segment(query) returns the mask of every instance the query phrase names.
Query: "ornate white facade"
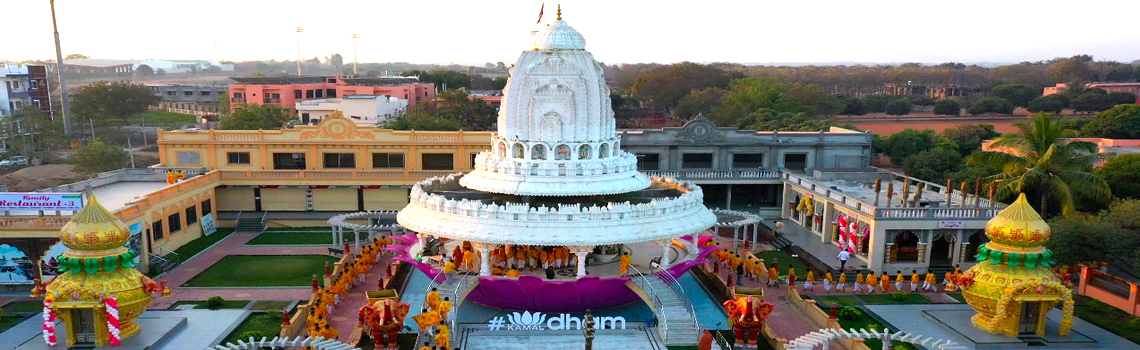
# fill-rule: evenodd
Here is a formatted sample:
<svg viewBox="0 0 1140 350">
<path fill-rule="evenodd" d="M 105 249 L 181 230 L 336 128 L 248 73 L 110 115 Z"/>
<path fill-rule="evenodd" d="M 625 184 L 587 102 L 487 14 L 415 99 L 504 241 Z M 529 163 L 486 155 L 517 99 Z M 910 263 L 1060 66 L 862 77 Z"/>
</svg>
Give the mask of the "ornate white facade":
<svg viewBox="0 0 1140 350">
<path fill-rule="evenodd" d="M 616 125 L 602 68 L 585 49 L 585 39 L 561 19 L 537 31 L 532 38 L 532 50 L 523 52 L 514 66 L 504 92 L 503 106 L 498 117 L 498 130 L 492 150 L 482 153 L 476 158 L 475 171 L 459 180 L 464 187 L 495 193 L 544 196 L 589 195 L 623 193 L 647 188 L 650 184 L 649 178 L 636 171 L 636 156 L 622 150 L 616 131 Z"/>
</svg>

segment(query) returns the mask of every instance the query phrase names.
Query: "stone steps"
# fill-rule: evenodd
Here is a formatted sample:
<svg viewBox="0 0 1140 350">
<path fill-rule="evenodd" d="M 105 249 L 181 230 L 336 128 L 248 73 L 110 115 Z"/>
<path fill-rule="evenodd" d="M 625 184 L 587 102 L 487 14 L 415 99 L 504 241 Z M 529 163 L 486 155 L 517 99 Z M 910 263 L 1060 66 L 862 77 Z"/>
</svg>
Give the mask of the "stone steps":
<svg viewBox="0 0 1140 350">
<path fill-rule="evenodd" d="M 669 286 L 656 275 L 646 277 L 661 303 L 662 307 L 662 317 L 667 326 L 666 345 L 692 345 L 697 344 L 699 337 L 699 331 L 696 326 L 695 317 L 682 298 L 687 298 L 687 296 L 679 295 Z"/>
</svg>

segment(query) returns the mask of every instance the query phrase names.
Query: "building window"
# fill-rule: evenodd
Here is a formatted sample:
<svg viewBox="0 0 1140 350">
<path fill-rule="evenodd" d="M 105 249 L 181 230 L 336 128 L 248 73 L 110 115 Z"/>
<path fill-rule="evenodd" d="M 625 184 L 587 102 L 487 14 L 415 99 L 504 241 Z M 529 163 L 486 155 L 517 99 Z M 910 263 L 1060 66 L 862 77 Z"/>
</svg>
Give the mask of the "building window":
<svg viewBox="0 0 1140 350">
<path fill-rule="evenodd" d="M 195 224 L 197 221 L 197 209 L 195 206 L 191 206 L 185 209 L 186 219 L 186 225 L 189 226 Z"/>
<path fill-rule="evenodd" d="M 168 96 L 175 96 L 176 94 L 176 92 L 174 91 L 167 91 L 164 93 Z"/>
<path fill-rule="evenodd" d="M 200 164 L 200 154 L 196 152 L 177 152 L 177 161 L 179 165 L 195 165 Z"/>
<path fill-rule="evenodd" d="M 355 153 L 326 153 L 323 155 L 324 159 L 324 168 L 355 168 Z"/>
<path fill-rule="evenodd" d="M 713 154 L 709 153 L 687 153 L 682 155 L 682 169 L 709 169 L 713 168 Z"/>
<path fill-rule="evenodd" d="M 273 153 L 274 169 L 281 170 L 302 170 L 306 169 L 305 157 L 304 153 Z"/>
<path fill-rule="evenodd" d="M 335 98 L 336 96 L 336 90 L 334 89 L 326 89 L 326 96 L 330 98 Z"/>
<path fill-rule="evenodd" d="M 316 98 L 323 98 L 324 96 L 324 90 L 320 89 L 316 89 L 318 90 L 315 90 L 315 94 Z"/>
<path fill-rule="evenodd" d="M 314 91 L 312 90 L 305 90 L 305 97 L 308 98 L 314 98 Z"/>
<path fill-rule="evenodd" d="M 211 94 L 211 92 L 209 91 L 201 91 L 199 92 L 201 96 L 210 96 Z"/>
<path fill-rule="evenodd" d="M 453 170 L 453 154 L 448 153 L 446 154 L 422 154 L 422 168 L 425 170 Z"/>
<path fill-rule="evenodd" d="M 169 216 L 167 221 L 169 229 L 170 234 L 174 234 L 180 231 L 182 227 L 181 222 L 180 213 L 174 213 Z"/>
<path fill-rule="evenodd" d="M 474 168 L 476 163 L 476 159 L 478 155 L 478 153 L 472 153 L 468 156 L 470 156 L 470 165 L 469 167 L 473 169 Z"/>
<path fill-rule="evenodd" d="M 250 152 L 227 152 L 227 164 L 251 164 L 250 157 Z"/>
<path fill-rule="evenodd" d="M 302 91 L 300 90 L 294 90 L 294 97 L 295 99 L 299 99 L 302 98 Z"/>
<path fill-rule="evenodd" d="M 156 221 L 152 223 L 151 232 L 152 230 L 152 241 L 160 241 L 164 239 L 164 229 L 161 221 Z"/>
<path fill-rule="evenodd" d="M 733 155 L 732 169 L 755 169 L 763 167 L 763 154 L 759 153 L 737 153 Z"/>
<path fill-rule="evenodd" d="M 797 153 L 793 154 L 784 154 L 784 168 L 789 170 L 804 171 L 806 168 L 806 158 L 807 154 L 801 153 Z"/>
<path fill-rule="evenodd" d="M 643 170 L 660 170 L 660 166 L 659 162 L 660 154 L 641 154 L 636 156 L 637 160 L 637 165 L 638 169 Z"/>
<path fill-rule="evenodd" d="M 202 214 L 203 216 L 208 215 L 212 213 L 212 203 L 210 199 L 207 199 L 201 202 L 201 208 Z"/>
<path fill-rule="evenodd" d="M 373 167 L 376 168 L 387 168 L 400 169 L 404 168 L 404 153 L 372 153 Z"/>
<path fill-rule="evenodd" d="M 194 95 L 194 91 L 185 91 L 183 92 L 184 96 L 192 96 Z"/>
</svg>

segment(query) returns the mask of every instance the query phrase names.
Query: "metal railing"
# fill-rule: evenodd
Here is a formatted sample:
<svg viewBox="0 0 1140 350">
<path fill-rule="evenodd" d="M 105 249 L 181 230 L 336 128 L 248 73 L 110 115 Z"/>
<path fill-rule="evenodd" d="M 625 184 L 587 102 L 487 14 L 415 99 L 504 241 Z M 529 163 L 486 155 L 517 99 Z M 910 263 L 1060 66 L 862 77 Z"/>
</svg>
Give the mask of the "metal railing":
<svg viewBox="0 0 1140 350">
<path fill-rule="evenodd" d="M 460 337 L 457 327 L 458 323 L 460 307 L 465 299 L 461 297 L 460 291 L 466 291 L 471 280 L 473 276 L 465 275 L 461 275 L 457 284 L 453 294 L 455 297 L 453 304 L 454 309 L 450 318 L 450 324 L 449 328 L 451 331 L 451 344 L 458 344 Z M 474 280 L 478 280 L 478 276 L 474 276 Z"/>
<path fill-rule="evenodd" d="M 244 211 L 239 211 L 235 220 L 234 221 L 234 227 L 237 227 L 238 225 L 241 221 L 241 216 L 243 212 Z"/>
<path fill-rule="evenodd" d="M 426 304 L 426 296 L 431 292 L 433 288 L 437 288 L 442 283 L 436 282 L 442 280 L 439 278 L 446 274 L 441 270 L 441 271 L 431 278 L 427 287 L 426 287 L 423 295 L 425 296 L 425 304 L 421 304 L 421 310 L 410 310 L 410 312 L 414 312 L 424 310 L 428 307 Z M 426 341 L 432 341 L 430 336 L 428 336 L 428 339 L 424 339 L 425 335 L 425 332 L 417 332 L 417 336 L 415 344 L 421 344 Z M 456 332 L 453 329 L 452 332 Z M 411 273 L 415 273 L 414 271 Z"/>
<path fill-rule="evenodd" d="M 269 212 L 265 211 L 267 212 L 262 212 L 262 215 L 260 221 L 261 226 L 261 230 L 263 230 L 266 228 L 267 218 L 267 213 Z"/>
<path fill-rule="evenodd" d="M 671 273 L 662 268 L 658 275 L 666 285 L 668 285 L 677 296 L 677 297 L 689 311 L 693 318 L 694 329 L 698 330 L 698 339 L 699 337 L 701 328 L 697 319 L 697 314 L 691 301 L 685 293 L 678 280 L 673 277 Z"/>
<path fill-rule="evenodd" d="M 647 279 L 645 274 L 641 272 L 631 264 L 629 267 L 634 272 L 626 275 L 637 285 L 644 291 L 648 293 L 652 303 L 651 307 L 657 319 L 657 326 L 659 335 L 662 339 L 663 343 L 667 343 L 668 337 L 668 322 L 665 316 L 663 303 L 653 287 L 651 282 Z"/>
<path fill-rule="evenodd" d="M 642 172 L 648 176 L 669 177 L 684 179 L 780 179 L 780 172 L 775 170 L 747 169 L 735 169 L 733 170 L 647 170 Z"/>
</svg>

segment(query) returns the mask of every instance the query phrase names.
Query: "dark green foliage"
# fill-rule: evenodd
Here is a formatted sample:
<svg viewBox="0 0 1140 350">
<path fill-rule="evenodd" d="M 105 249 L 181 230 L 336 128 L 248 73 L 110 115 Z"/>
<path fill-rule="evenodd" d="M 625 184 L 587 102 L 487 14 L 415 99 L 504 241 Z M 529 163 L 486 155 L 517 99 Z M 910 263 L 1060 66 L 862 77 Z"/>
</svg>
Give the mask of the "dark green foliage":
<svg viewBox="0 0 1140 350">
<path fill-rule="evenodd" d="M 885 112 L 890 115 L 905 115 L 910 113 L 913 107 L 910 101 L 904 98 L 899 98 L 901 99 L 896 99 L 888 103 L 885 107 Z"/>
<path fill-rule="evenodd" d="M 904 159 L 903 163 L 903 167 L 907 174 L 914 177 L 937 183 L 944 183 L 947 177 L 954 172 L 959 170 L 962 165 L 963 157 L 959 154 L 957 150 L 943 148 L 939 147 L 921 152 L 913 156 Z"/>
<path fill-rule="evenodd" d="M 638 100 L 647 102 L 659 108 L 670 109 L 674 108 L 680 100 L 694 90 L 713 88 L 725 88 L 738 75 L 712 65 L 706 65 L 690 62 L 683 62 L 662 67 L 640 74 L 630 89 Z"/>
<path fill-rule="evenodd" d="M 1000 97 L 986 97 L 976 101 L 969 107 L 968 112 L 973 115 L 978 115 L 991 113 L 1002 114 L 1011 114 L 1014 109 L 1014 105 L 1009 101 Z"/>
<path fill-rule="evenodd" d="M 443 131 L 470 130 L 489 130 L 494 123 L 496 112 L 494 108 L 478 99 L 473 99 L 463 90 L 448 90 L 438 94 L 434 112 L 428 103 L 423 103 L 402 113 L 396 117 L 380 123 L 380 127 L 398 130 L 420 130 Z"/>
<path fill-rule="evenodd" d="M 1037 98 L 1029 102 L 1027 109 L 1031 112 L 1037 113 L 1041 112 L 1054 113 L 1060 113 L 1065 108 L 1069 107 L 1069 100 L 1067 96 L 1063 94 L 1052 94 L 1054 95 L 1045 96 Z"/>
<path fill-rule="evenodd" d="M 847 320 L 855 320 L 863 316 L 864 314 L 859 308 L 855 307 L 843 307 L 838 311 L 837 315 L 840 319 Z"/>
<path fill-rule="evenodd" d="M 105 143 L 98 140 L 81 147 L 74 152 L 68 159 L 69 163 L 74 164 L 74 170 L 81 173 L 90 175 L 102 172 L 114 170 L 126 167 L 129 161 L 129 156 L 126 150 L 122 147 Z"/>
<path fill-rule="evenodd" d="M 901 291 L 896 291 L 891 294 L 891 299 L 898 301 L 903 301 L 907 299 L 907 297 L 908 293 Z"/>
<path fill-rule="evenodd" d="M 270 105 L 246 104 L 227 115 L 221 117 L 218 128 L 225 130 L 274 130 L 286 127 L 294 118 L 287 109 L 281 107 Z"/>
<path fill-rule="evenodd" d="M 941 115 L 948 115 L 957 116 L 961 113 L 961 108 L 959 104 L 956 100 L 943 99 L 936 102 L 933 110 L 934 114 Z"/>
<path fill-rule="evenodd" d="M 1137 100 L 1137 96 L 1128 92 L 1117 91 L 1113 92 L 1108 92 L 1107 97 L 1108 102 L 1112 105 L 1129 104 L 1135 104 Z"/>
<path fill-rule="evenodd" d="M 220 309 L 223 305 L 225 301 L 222 297 L 218 296 L 213 296 L 206 299 L 206 304 L 207 308 L 211 310 L 215 310 Z"/>
<path fill-rule="evenodd" d="M 1095 175 L 1103 179 L 1109 186 L 1114 196 L 1121 198 L 1140 198 L 1140 154 L 1125 154 L 1123 155 L 1118 155 L 1101 166 L 1094 171 Z"/>
<path fill-rule="evenodd" d="M 880 113 L 885 112 L 887 104 L 896 97 L 891 96 L 877 95 L 872 95 L 864 98 L 862 100 L 867 107 L 867 110 L 872 113 Z"/>
<path fill-rule="evenodd" d="M 1016 107 L 1024 107 L 1028 106 L 1028 103 L 1041 95 L 1040 89 L 1035 89 L 1023 84 L 1004 84 L 996 87 L 991 90 L 989 96 L 1004 98 Z"/>
<path fill-rule="evenodd" d="M 1097 88 L 1090 88 L 1085 90 L 1071 100 L 1070 105 L 1075 111 L 1082 112 L 1097 112 L 1106 110 L 1113 107 L 1113 103 L 1109 99 L 1105 90 Z"/>
<path fill-rule="evenodd" d="M 934 141 L 935 133 L 928 129 L 920 131 L 908 128 L 900 132 L 893 134 L 888 137 L 881 143 L 883 152 L 890 156 L 893 163 L 901 165 L 905 159 L 915 154 L 931 149 L 934 145 Z"/>
<path fill-rule="evenodd" d="M 130 117 L 146 111 L 148 107 L 158 104 L 161 100 L 147 86 L 125 82 L 110 82 L 101 81 L 83 86 L 73 93 L 69 94 L 71 101 L 71 110 L 77 120 L 91 119 L 95 121 L 104 121 L 109 119 L 118 118 L 126 122 Z"/>
<path fill-rule="evenodd" d="M 838 114 L 845 115 L 863 115 L 867 114 L 869 110 L 867 105 L 863 100 L 856 98 L 844 98 L 839 101 L 841 105 L 841 110 Z"/>
<path fill-rule="evenodd" d="M 1126 139 L 1135 139 L 1140 138 L 1140 106 L 1133 104 L 1121 104 L 1098 114 L 1087 124 L 1081 129 L 1083 134 L 1089 137 L 1096 137 Z"/>
</svg>

